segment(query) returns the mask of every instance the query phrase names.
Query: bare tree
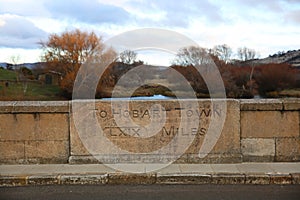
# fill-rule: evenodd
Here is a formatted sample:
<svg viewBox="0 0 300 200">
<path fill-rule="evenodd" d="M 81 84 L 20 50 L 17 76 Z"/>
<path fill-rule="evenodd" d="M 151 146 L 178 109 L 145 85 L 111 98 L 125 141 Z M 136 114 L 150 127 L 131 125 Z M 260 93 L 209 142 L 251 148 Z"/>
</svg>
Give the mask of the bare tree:
<svg viewBox="0 0 300 200">
<path fill-rule="evenodd" d="M 12 55 L 10 58 L 10 59 L 14 66 L 14 71 L 16 72 L 16 76 L 17 82 L 21 82 L 22 83 L 23 91 L 23 95 L 25 95 L 27 91 L 28 86 L 27 73 L 29 71 L 24 70 L 25 68 L 25 67 L 17 63 L 21 62 L 19 61 L 21 60 L 20 55 Z"/>
<path fill-rule="evenodd" d="M 127 64 L 132 64 L 136 61 L 137 55 L 137 53 L 133 51 L 129 50 L 124 50 L 126 51 L 121 52 L 119 56 L 120 63 L 121 62 Z"/>
<path fill-rule="evenodd" d="M 197 65 L 201 65 L 207 62 L 207 49 L 195 46 L 191 46 L 189 47 L 185 47 L 179 50 L 179 51 L 176 55 L 175 59 L 173 60 L 173 64 L 175 64 L 185 66 L 192 65 L 196 66 Z"/>
<path fill-rule="evenodd" d="M 229 62 L 232 55 L 232 51 L 231 47 L 227 46 L 229 45 L 224 44 L 222 45 L 218 45 L 214 46 L 214 48 L 212 50 L 212 54 L 216 56 L 221 60 L 222 60 L 226 63 L 228 63 Z"/>
<path fill-rule="evenodd" d="M 20 61 L 20 55 L 13 55 L 10 57 L 10 61 L 12 62 L 14 70 L 16 74 L 17 83 L 18 81 L 19 83 L 20 77 L 20 69 L 18 68 L 21 68 L 17 65 Z"/>
<path fill-rule="evenodd" d="M 240 59 L 240 60 L 245 61 L 252 60 L 258 57 L 259 57 L 259 53 L 253 49 L 250 49 L 246 47 L 245 47 L 238 48 L 237 53 L 237 54 Z M 254 62 L 250 62 L 251 67 L 251 71 L 249 77 L 250 88 L 249 89 L 252 94 L 253 91 L 253 76 L 255 67 L 255 63 Z"/>
<path fill-rule="evenodd" d="M 259 55 L 258 51 L 257 53 L 254 49 L 252 49 L 245 47 L 240 47 L 242 48 L 238 48 L 237 52 L 237 56 L 238 56 L 240 60 L 245 61 L 254 59 L 258 57 Z"/>
</svg>

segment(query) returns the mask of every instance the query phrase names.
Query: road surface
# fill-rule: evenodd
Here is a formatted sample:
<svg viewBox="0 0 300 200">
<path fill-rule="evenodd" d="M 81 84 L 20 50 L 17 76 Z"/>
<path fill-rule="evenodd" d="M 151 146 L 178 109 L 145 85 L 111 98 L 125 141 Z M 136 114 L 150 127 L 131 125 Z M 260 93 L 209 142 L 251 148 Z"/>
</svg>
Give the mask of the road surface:
<svg viewBox="0 0 300 200">
<path fill-rule="evenodd" d="M 221 199 L 241 199 L 245 200 L 250 199 L 273 199 L 271 200 L 282 199 L 289 200 L 291 199 L 300 200 L 300 185 L 287 185 L 283 186 L 279 185 L 54 185 L 52 186 L 37 186 L 15 187 L 0 188 L 0 199 L 10 199 L 14 200 L 19 199 L 39 199 L 43 200 L 58 199 L 84 200 L 91 199 L 103 199 L 107 200 L 120 199 L 124 200 L 128 199 L 133 200 L 151 200 L 155 199 L 170 200 L 185 199 L 183 200 L 202 199 L 209 199 L 211 200 L 216 199 L 220 200 Z"/>
</svg>

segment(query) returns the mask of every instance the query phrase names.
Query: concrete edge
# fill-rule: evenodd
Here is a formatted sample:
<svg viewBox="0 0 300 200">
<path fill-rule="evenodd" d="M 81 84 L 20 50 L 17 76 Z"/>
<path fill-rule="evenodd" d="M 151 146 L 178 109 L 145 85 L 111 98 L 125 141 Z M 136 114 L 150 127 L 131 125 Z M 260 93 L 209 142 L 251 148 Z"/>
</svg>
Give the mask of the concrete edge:
<svg viewBox="0 0 300 200">
<path fill-rule="evenodd" d="M 105 174 L 72 174 L 44 175 L 30 175 L 8 176 L 0 176 L 0 187 L 28 186 L 33 185 L 93 185 L 91 184 L 101 185 L 110 184 L 108 185 L 119 184 L 143 184 L 147 185 L 152 184 L 211 184 L 217 185 L 232 184 L 265 185 L 288 185 L 286 184 L 300 185 L 300 173 L 280 174 L 204 174 L 161 174 L 157 173 L 143 174 L 135 174 L 113 173 L 107 173 Z"/>
</svg>

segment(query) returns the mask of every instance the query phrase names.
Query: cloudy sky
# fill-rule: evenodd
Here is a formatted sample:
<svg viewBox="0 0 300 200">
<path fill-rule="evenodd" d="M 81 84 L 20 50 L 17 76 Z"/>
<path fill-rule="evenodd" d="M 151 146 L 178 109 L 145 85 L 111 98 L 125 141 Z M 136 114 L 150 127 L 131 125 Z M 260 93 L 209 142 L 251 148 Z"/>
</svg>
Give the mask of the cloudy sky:
<svg viewBox="0 0 300 200">
<path fill-rule="evenodd" d="M 300 49 L 300 0 L 187 0 L 183 1 L 167 0 L 51 0 L 0 0 L 0 62 L 10 62 L 12 56 L 20 56 L 19 62 L 35 62 L 40 60 L 41 50 L 37 42 L 47 39 L 48 35 L 52 33 L 59 33 L 77 28 L 87 31 L 93 31 L 102 36 L 104 40 L 126 31 L 142 28 L 161 28 L 171 30 L 185 35 L 195 41 L 201 46 L 210 48 L 218 44 L 227 44 L 235 50 L 239 47 L 245 46 L 255 49 L 260 52 L 261 58 L 280 51 Z M 152 56 L 152 60 L 160 60 Z"/>
</svg>

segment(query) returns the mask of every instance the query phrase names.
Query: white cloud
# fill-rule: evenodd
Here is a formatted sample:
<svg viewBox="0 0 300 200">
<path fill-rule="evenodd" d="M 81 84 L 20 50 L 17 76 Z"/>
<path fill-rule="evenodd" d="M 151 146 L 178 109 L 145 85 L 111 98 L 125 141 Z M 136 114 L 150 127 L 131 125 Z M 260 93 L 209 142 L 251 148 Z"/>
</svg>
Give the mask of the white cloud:
<svg viewBox="0 0 300 200">
<path fill-rule="evenodd" d="M 47 36 L 47 33 L 40 29 L 36 27 L 33 23 L 26 19 L 26 18 L 14 15 L 9 15 L 8 14 L 0 16 L 0 21 L 4 22 L 0 27 L 0 46 L 5 47 L 13 47 L 18 48 L 16 47 L 27 48 L 37 48 L 38 46 L 38 42 L 43 39 Z"/>
<path fill-rule="evenodd" d="M 42 55 L 42 51 L 39 49 L 32 49 L 14 48 L 0 48 L 0 62 L 5 62 L 12 63 L 11 57 L 14 56 L 19 56 L 20 59 L 17 64 L 24 63 L 33 63 L 39 61 L 40 61 L 40 56 Z"/>
<path fill-rule="evenodd" d="M 300 27 L 300 8 L 297 10 L 296 10 L 289 12 L 285 14 L 285 22 L 290 23 L 294 23 L 299 25 Z"/>
<path fill-rule="evenodd" d="M 259 50 L 263 57 L 280 50 L 299 49 L 300 45 L 299 37 L 300 33 L 300 0 L 229 0 L 225 1 L 217 0 L 191 0 L 187 1 L 155 0 L 93 0 L 89 1 L 79 0 L 70 0 L 58 1 L 42 0 L 38 1 L 32 0 L 0 0 L 0 43 L 1 47 L 22 48 L 37 48 L 36 43 L 43 39 L 50 33 L 59 33 L 63 31 L 78 28 L 87 31 L 94 31 L 107 39 L 117 34 L 137 28 L 153 27 L 158 28 L 164 28 L 175 31 L 186 35 L 197 42 L 202 46 L 207 47 L 211 47 L 217 44 L 221 44 L 226 43 L 235 49 L 240 46 L 246 46 Z M 5 54 L 5 50 L 0 52 Z"/>
<path fill-rule="evenodd" d="M 172 65 L 172 61 L 174 60 L 175 56 L 174 54 L 168 53 L 164 51 L 155 50 L 140 50 L 142 51 L 137 51 L 137 60 L 141 60 L 144 61 L 145 64 L 161 66 L 168 66 Z"/>
<path fill-rule="evenodd" d="M 67 19 L 71 21 L 83 22 L 93 24 L 109 23 L 116 24 L 125 23 L 129 19 L 130 15 L 123 8 L 105 4 L 102 4 L 95 0 L 88 0 L 90 1 L 82 0 L 66 0 L 62 1 L 46 1 L 45 6 L 51 14 L 53 18 L 58 18 Z"/>
<path fill-rule="evenodd" d="M 21 0 L 0 0 L 0 14 L 11 14 L 23 16 L 40 16 L 38 17 L 44 16 L 48 16 L 49 14 L 45 8 L 43 4 L 44 2 L 44 0 L 38 0 L 40 1 L 32 0 L 25 0 L 27 1 Z"/>
</svg>

